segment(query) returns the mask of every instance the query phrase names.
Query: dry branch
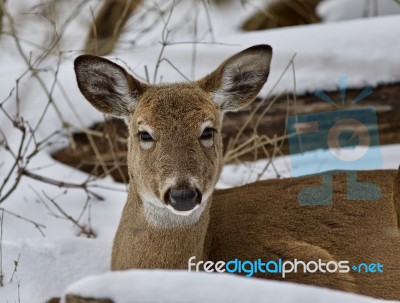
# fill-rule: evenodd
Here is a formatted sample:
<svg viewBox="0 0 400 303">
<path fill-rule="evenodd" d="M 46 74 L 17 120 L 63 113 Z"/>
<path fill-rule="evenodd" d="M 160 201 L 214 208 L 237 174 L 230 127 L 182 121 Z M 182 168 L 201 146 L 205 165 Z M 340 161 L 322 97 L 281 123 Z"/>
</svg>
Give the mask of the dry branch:
<svg viewBox="0 0 400 303">
<path fill-rule="evenodd" d="M 17 259 L 18 260 L 14 260 L 14 269 L 11 276 L 9 283 L 12 283 L 14 277 L 18 269 L 19 262 L 21 254 L 20 252 Z"/>
<path fill-rule="evenodd" d="M 128 20 L 138 7 L 142 4 L 143 0 L 106 0 L 97 17 L 94 19 L 90 33 L 86 43 L 85 52 L 103 56 L 111 53 L 122 32 L 125 25 Z"/>
<path fill-rule="evenodd" d="M 97 236 L 95 234 L 91 227 L 90 220 L 90 210 L 89 213 L 88 226 L 83 225 L 79 223 L 79 218 L 80 216 L 76 219 L 70 215 L 58 204 L 54 198 L 50 198 L 44 191 L 43 194 L 49 202 L 51 202 L 56 208 L 63 217 L 74 224 L 79 230 L 78 236 L 83 235 L 84 235 L 89 238 L 93 238 Z M 84 205 L 88 205 L 90 197 L 87 198 L 87 203 Z M 83 213 L 86 208 L 85 206 L 83 211 Z"/>
<path fill-rule="evenodd" d="M 3 273 L 3 269 L 2 264 L 3 266 L 2 259 L 2 247 L 3 249 L 2 242 L 3 231 L 4 215 L 4 211 L 2 208 L 0 218 L 0 287 L 2 287 L 4 286 L 3 281 L 4 277 Z"/>
<path fill-rule="evenodd" d="M 45 225 L 38 223 L 32 220 L 15 213 L 10 211 L 3 208 L 0 208 L 0 210 L 1 212 L 12 216 L 21 220 L 29 223 L 33 225 L 34 225 L 35 229 L 36 227 L 43 237 L 45 236 L 42 229 L 45 229 L 46 227 Z"/>
</svg>

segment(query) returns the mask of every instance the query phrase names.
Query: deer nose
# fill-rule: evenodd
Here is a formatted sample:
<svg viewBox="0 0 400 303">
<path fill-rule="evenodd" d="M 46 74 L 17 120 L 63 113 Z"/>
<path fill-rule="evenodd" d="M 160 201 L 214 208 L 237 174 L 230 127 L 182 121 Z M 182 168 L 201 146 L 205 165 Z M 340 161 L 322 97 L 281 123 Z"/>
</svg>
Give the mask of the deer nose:
<svg viewBox="0 0 400 303">
<path fill-rule="evenodd" d="M 201 200 L 201 195 L 199 191 L 194 188 L 180 188 L 176 189 L 170 189 L 168 192 L 168 199 L 166 199 L 167 204 L 169 204 L 177 211 L 189 211 L 193 209 L 196 205 L 200 204 Z"/>
</svg>

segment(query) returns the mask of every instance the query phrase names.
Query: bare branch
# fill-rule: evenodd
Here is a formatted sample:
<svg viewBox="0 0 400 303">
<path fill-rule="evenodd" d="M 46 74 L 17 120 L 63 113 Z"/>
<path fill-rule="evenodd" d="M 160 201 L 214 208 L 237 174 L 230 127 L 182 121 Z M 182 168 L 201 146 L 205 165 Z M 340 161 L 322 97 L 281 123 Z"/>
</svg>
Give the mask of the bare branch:
<svg viewBox="0 0 400 303">
<path fill-rule="evenodd" d="M 42 182 L 56 186 L 62 188 L 66 188 L 81 189 L 92 195 L 99 200 L 104 200 L 104 198 L 97 194 L 89 190 L 89 186 L 87 182 L 77 183 L 73 183 L 56 180 L 45 176 L 41 176 L 31 172 L 25 169 L 21 169 L 23 170 L 20 170 L 21 175 L 23 175 Z"/>
<path fill-rule="evenodd" d="M 14 269 L 10 279 L 9 283 L 12 283 L 14 277 L 18 269 L 19 262 L 21 254 L 20 252 L 17 259 L 17 260 L 14 261 Z"/>
<path fill-rule="evenodd" d="M 80 231 L 78 235 L 82 234 L 88 237 L 88 238 L 92 238 L 96 237 L 96 236 L 91 227 L 89 223 L 89 228 L 81 224 L 64 210 L 55 200 L 55 199 L 50 198 L 45 192 L 42 192 L 43 194 L 56 208 L 65 218 L 73 223 Z"/>
<path fill-rule="evenodd" d="M 3 282 L 4 274 L 3 276 L 2 257 L 2 238 L 3 234 L 4 218 L 4 210 L 1 210 L 0 221 L 0 287 L 2 287 L 4 286 Z"/>
<path fill-rule="evenodd" d="M 3 208 L 0 208 L 0 212 L 1 211 L 7 214 L 22 220 L 27 222 L 33 224 L 35 228 L 37 228 L 43 237 L 45 237 L 45 235 L 42 230 L 43 229 L 47 228 L 46 227 L 45 225 L 38 223 L 32 220 L 15 213 L 10 211 Z"/>
</svg>

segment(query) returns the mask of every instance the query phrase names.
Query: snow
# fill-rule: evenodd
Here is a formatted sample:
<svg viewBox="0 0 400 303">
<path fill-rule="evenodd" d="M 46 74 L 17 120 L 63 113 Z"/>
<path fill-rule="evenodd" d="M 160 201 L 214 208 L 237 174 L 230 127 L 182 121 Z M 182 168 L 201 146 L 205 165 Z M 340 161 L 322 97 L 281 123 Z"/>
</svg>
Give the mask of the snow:
<svg viewBox="0 0 400 303">
<path fill-rule="evenodd" d="M 76 18 L 66 27 L 60 47 L 62 58 L 51 100 L 62 113 L 62 120 L 51 105 L 36 133 L 36 140 L 42 140 L 56 131 L 60 131 L 46 148 L 32 159 L 27 168 L 35 173 L 61 181 L 79 184 L 89 179 L 90 189 L 103 198 L 89 197 L 82 189 L 64 189 L 25 177 L 21 181 L 17 189 L 0 207 L 45 226 L 40 230 L 28 222 L 5 213 L 2 231 L 2 260 L 5 286 L 0 288 L 0 303 L 11 302 L 42 302 L 48 297 L 61 294 L 69 284 L 89 275 L 103 274 L 108 271 L 112 240 L 126 199 L 126 186 L 114 182 L 110 177 L 98 179 L 57 162 L 50 157 L 51 152 L 68 144 L 63 123 L 71 125 L 70 131 L 81 129 L 104 119 L 79 93 L 73 71 L 73 59 L 80 53 L 91 16 L 90 9 L 98 11 L 98 1 L 88 1 L 76 14 Z M 194 44 L 176 44 L 167 46 L 164 54 L 187 78 L 197 78 L 211 71 L 228 56 L 254 44 L 267 43 L 273 46 L 274 52 L 270 78 L 260 96 L 267 96 L 276 84 L 272 94 L 295 91 L 292 66 L 284 72 L 294 54 L 296 92 L 301 93 L 318 89 L 329 90 L 337 88 L 339 76 L 348 75 L 348 86 L 354 88 L 400 81 L 400 41 L 395 29 L 400 27 L 400 16 L 389 16 L 248 33 L 239 32 L 238 26 L 259 4 L 253 2 L 238 13 L 239 2 L 232 7 L 210 8 L 213 31 L 212 35 L 204 25 L 199 32 L 199 40 L 208 44 L 196 44 L 195 70 L 191 68 Z M 10 99 L 3 103 L 3 109 L 12 116 L 16 115 L 16 96 L 18 90 L 20 115 L 33 126 L 39 122 L 41 110 L 47 105 L 48 97 L 35 77 L 26 72 L 27 66 L 18 52 L 12 37 L 4 34 L 0 40 L 0 104 L 12 93 Z M 190 276 L 186 273 L 137 271 L 125 275 L 107 274 L 103 279 L 132 279 L 138 282 L 138 291 L 152 286 L 148 279 L 168 279 L 171 292 L 175 281 L 187 281 L 191 287 L 202 287 L 204 279 L 209 279 L 217 285 L 228 283 L 215 291 L 231 293 L 232 288 L 256 287 L 262 293 L 284 294 L 283 303 L 298 297 L 307 301 L 312 291 L 312 299 L 326 291 L 314 288 L 273 282 L 263 282 L 221 275 L 213 277 L 202 275 Z M 160 48 L 159 42 L 163 26 L 161 22 L 139 39 L 132 19 L 125 33 L 115 52 L 109 58 L 119 57 L 118 63 L 126 62 L 138 76 L 144 77 L 144 67 L 147 66 L 152 80 Z M 6 1 L 13 14 L 19 37 L 23 38 L 21 45 L 28 58 L 36 59 L 42 51 L 37 45 L 50 45 L 52 32 L 47 21 L 32 13 L 24 14 L 40 0 L 18 1 Z M 267 163 L 266 160 L 225 166 L 218 184 L 219 189 L 257 180 L 291 176 L 289 156 L 276 157 L 264 175 L 258 176 Z M 194 7 L 184 1 L 173 12 L 171 42 L 193 41 L 193 23 L 184 28 L 179 17 L 183 14 L 192 20 L 198 10 L 198 24 L 207 24 L 205 10 L 200 7 Z M 50 54 L 37 68 L 46 89 L 51 90 L 58 61 L 58 57 Z M 0 127 L 12 149 L 17 151 L 21 135 L 0 110 Z M 383 169 L 396 169 L 399 164 L 400 145 L 382 146 Z M 87 227 L 92 226 L 97 238 L 77 237 L 79 229 L 66 219 L 47 197 L 55 199 L 65 212 Z M 183 77 L 164 61 L 160 65 L 157 81 L 182 81 Z M 8 152 L 0 147 L 0 186 L 14 161 Z M 81 1 L 71 1 L 62 4 L 63 18 L 55 24 L 59 30 L 67 15 L 72 14 Z M 339 302 L 374 302 L 369 299 L 329 291 Z M 17 270 L 11 283 L 9 282 L 19 255 Z M 74 290 L 84 291 L 83 284 L 78 284 Z M 133 46 L 126 42 L 133 39 L 138 43 Z M 153 20 L 144 18 L 143 27 Z M 161 2 L 162 8 L 168 8 L 167 1 Z M 31 143 L 26 149 L 31 152 L 33 147 Z M 4 30 L 10 32 L 5 21 Z M 211 282 L 203 286 L 214 287 Z"/>
<path fill-rule="evenodd" d="M 256 44 L 270 44 L 274 51 L 270 77 L 260 96 L 266 96 L 277 82 L 286 67 L 295 54 L 294 65 L 296 76 L 296 89 L 297 93 L 313 92 L 317 89 L 332 90 L 337 88 L 339 77 L 345 75 L 349 78 L 348 87 L 359 88 L 369 85 L 375 86 L 381 83 L 390 83 L 400 80 L 400 42 L 394 29 L 400 27 L 400 16 L 389 16 L 385 17 L 347 21 L 339 23 L 319 24 L 247 33 L 225 34 L 217 40 L 225 45 L 217 45 L 201 44 L 197 45 L 196 69 L 194 78 L 198 78 L 212 71 L 227 57 L 239 51 Z M 181 73 L 191 79 L 191 60 L 193 46 L 185 44 L 170 45 L 165 51 L 165 55 Z M 154 71 L 159 48 L 137 48 L 134 55 L 118 54 L 128 64 L 135 67 L 135 72 L 144 77 L 144 66 L 147 65 L 149 71 Z M 167 64 L 162 64 L 159 70 L 163 82 L 181 81 L 185 79 Z M 286 91 L 292 92 L 294 88 L 294 82 L 291 68 L 280 81 L 273 93 L 277 94 Z"/>
<path fill-rule="evenodd" d="M 109 270 L 110 254 L 110 243 L 105 243 L 99 239 L 91 240 L 76 237 L 74 238 L 61 237 L 58 239 L 29 239 L 17 241 L 5 241 L 3 244 L 3 270 L 5 274 L 4 288 L 0 289 L 0 303 L 13 302 L 17 300 L 17 292 L 18 282 L 20 285 L 20 298 L 21 302 L 44 303 L 45 299 L 52 297 L 58 297 L 68 284 L 89 275 L 103 273 Z M 12 283 L 9 283 L 14 267 L 14 260 L 18 260 L 19 255 L 19 264 Z M 5 226 L 12 226 L 8 221 Z"/>
<path fill-rule="evenodd" d="M 264 173 L 264 169 L 268 164 L 270 160 L 262 159 L 257 161 L 238 164 L 225 165 L 219 180 L 217 184 L 217 188 L 227 188 L 239 185 L 241 185 L 261 180 L 265 180 L 277 178 L 277 177 L 286 178 L 292 177 L 291 166 L 291 156 L 287 155 L 274 158 L 268 169 Z M 400 166 L 399 153 L 400 144 L 396 144 L 394 145 L 387 145 L 379 147 L 371 147 L 371 149 L 379 149 L 382 157 L 382 166 L 378 169 L 396 169 Z M 302 154 L 301 157 L 304 159 L 315 161 L 315 158 L 320 159 L 326 158 L 331 152 L 328 150 L 315 150 L 315 151 Z M 306 166 L 310 163 L 304 162 L 304 165 Z M 316 156 L 314 158 L 310 156 Z"/>
<path fill-rule="evenodd" d="M 365 17 L 380 16 L 400 14 L 400 4 L 394 0 L 350 0 L 352 1 L 344 0 L 325 0 L 318 4 L 317 9 L 317 13 L 321 18 L 325 22 L 331 22 L 354 19 L 357 19 Z"/>
<path fill-rule="evenodd" d="M 339 302 L 368 303 L 391 302 L 337 291 L 290 283 L 282 283 L 274 281 L 265 281 L 258 279 L 250 279 L 227 274 L 190 273 L 182 271 L 160 271 L 132 270 L 125 272 L 115 272 L 86 278 L 68 287 L 66 293 L 89 297 L 102 298 L 111 298 L 114 302 L 123 303 L 135 302 L 140 303 L 160 302 L 160 297 L 164 303 L 184 303 L 188 302 L 197 303 L 207 302 L 212 303 L 222 302 L 239 303 L 256 303 L 263 302 L 286 303 L 309 303 L 311 297 L 313 303 L 335 303 Z"/>
</svg>

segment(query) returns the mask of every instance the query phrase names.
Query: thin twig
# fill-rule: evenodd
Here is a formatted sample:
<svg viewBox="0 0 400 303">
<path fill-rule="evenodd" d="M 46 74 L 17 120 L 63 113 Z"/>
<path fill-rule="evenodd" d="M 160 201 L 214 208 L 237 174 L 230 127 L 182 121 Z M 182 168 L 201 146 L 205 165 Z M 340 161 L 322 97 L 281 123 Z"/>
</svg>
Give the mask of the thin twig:
<svg viewBox="0 0 400 303">
<path fill-rule="evenodd" d="M 45 237 L 45 235 L 42 230 L 43 229 L 47 228 L 46 227 L 45 225 L 38 223 L 32 220 L 15 213 L 10 211 L 3 208 L 0 208 L 0 211 L 2 211 L 7 214 L 22 220 L 32 224 L 36 227 L 43 237 Z"/>
<path fill-rule="evenodd" d="M 3 223 L 4 215 L 4 210 L 1 210 L 0 223 L 0 287 L 3 287 L 3 277 L 4 279 L 2 264 L 2 241 L 3 231 L 4 221 Z"/>
<path fill-rule="evenodd" d="M 160 42 L 162 46 L 159 54 L 156 63 L 153 80 L 153 83 L 156 83 L 159 68 L 162 61 L 165 48 L 168 44 L 168 39 L 170 31 L 168 28 L 168 25 L 171 19 L 172 14 L 174 10 L 175 4 L 175 0 L 173 0 L 167 19 L 164 23 L 164 26 L 162 32 L 162 41 Z"/>
<path fill-rule="evenodd" d="M 17 293 L 18 303 L 21 303 L 21 297 L 20 290 L 21 282 L 16 275 L 17 285 Z"/>
<path fill-rule="evenodd" d="M 90 226 L 89 225 L 89 229 L 86 228 L 86 226 L 82 225 L 75 219 L 64 210 L 55 200 L 51 198 L 43 191 L 43 195 L 50 201 L 63 216 L 74 224 L 80 230 L 79 235 L 83 234 L 87 236 L 88 238 L 92 238 L 96 236 Z"/>
<path fill-rule="evenodd" d="M 14 260 L 14 269 L 10 279 L 9 283 L 12 283 L 14 277 L 18 269 L 19 262 L 21 254 L 20 252 L 17 259 L 18 260 Z"/>
<path fill-rule="evenodd" d="M 61 188 L 70 188 L 81 189 L 89 193 L 95 197 L 100 200 L 104 200 L 104 198 L 97 194 L 89 190 L 89 186 L 87 182 L 77 183 L 73 183 L 56 180 L 45 176 L 38 175 L 29 171 L 25 169 L 21 171 L 22 176 L 23 175 L 39 181 L 45 182 L 45 183 L 60 187 Z"/>
</svg>

